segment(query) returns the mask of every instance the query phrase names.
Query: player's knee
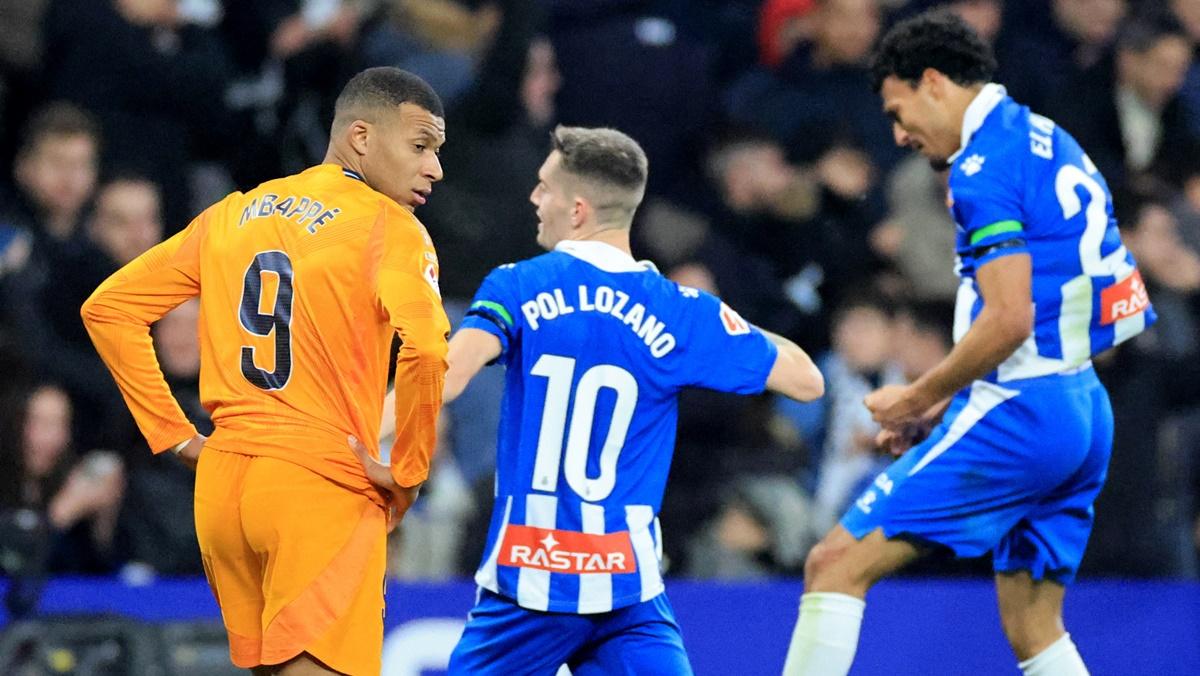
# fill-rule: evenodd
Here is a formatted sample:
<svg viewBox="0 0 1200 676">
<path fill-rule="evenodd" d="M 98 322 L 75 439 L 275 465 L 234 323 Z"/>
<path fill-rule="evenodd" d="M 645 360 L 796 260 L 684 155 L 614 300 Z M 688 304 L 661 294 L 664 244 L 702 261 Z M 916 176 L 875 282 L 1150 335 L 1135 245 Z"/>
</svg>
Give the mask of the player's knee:
<svg viewBox="0 0 1200 676">
<path fill-rule="evenodd" d="M 845 555 L 850 547 L 823 541 L 815 546 L 809 553 L 806 559 L 804 572 L 805 588 L 807 592 L 822 592 L 826 591 L 849 592 L 853 582 L 845 563 Z"/>
<path fill-rule="evenodd" d="M 1065 630 L 1060 616 L 1034 612 L 1026 609 L 1020 611 L 1012 610 L 1001 612 L 1002 627 L 1015 654 L 1022 660 L 1027 659 L 1039 653 L 1060 638 Z"/>
</svg>

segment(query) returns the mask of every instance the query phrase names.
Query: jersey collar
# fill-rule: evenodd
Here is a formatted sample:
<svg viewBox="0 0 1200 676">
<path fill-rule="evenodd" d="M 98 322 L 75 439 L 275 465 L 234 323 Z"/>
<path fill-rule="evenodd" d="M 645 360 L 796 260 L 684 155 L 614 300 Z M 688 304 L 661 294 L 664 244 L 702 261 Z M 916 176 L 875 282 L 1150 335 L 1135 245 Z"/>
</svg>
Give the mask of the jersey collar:
<svg viewBox="0 0 1200 676">
<path fill-rule="evenodd" d="M 642 272 L 654 269 L 652 264 L 647 261 L 637 261 L 625 252 L 607 243 L 595 241 L 564 240 L 555 245 L 555 250 L 568 254 L 586 262 L 606 272 Z"/>
<path fill-rule="evenodd" d="M 1007 95 L 1005 87 L 995 83 L 987 83 L 971 102 L 964 115 L 959 149 L 948 158 L 949 163 L 953 163 L 967 146 L 973 136 L 983 124 L 988 115 Z"/>
</svg>

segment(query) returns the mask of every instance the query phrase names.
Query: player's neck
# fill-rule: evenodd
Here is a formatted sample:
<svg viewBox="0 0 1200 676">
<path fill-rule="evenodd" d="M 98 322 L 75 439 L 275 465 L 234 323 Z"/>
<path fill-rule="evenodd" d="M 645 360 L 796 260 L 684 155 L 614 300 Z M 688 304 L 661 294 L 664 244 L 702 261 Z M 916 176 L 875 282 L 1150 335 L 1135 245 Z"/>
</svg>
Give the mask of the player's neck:
<svg viewBox="0 0 1200 676">
<path fill-rule="evenodd" d="M 601 242 L 614 247 L 631 256 L 630 236 L 628 228 L 605 227 L 601 227 L 586 234 L 571 238 L 575 241 L 586 241 Z"/>
<path fill-rule="evenodd" d="M 958 120 L 957 128 L 954 130 L 956 138 L 961 138 L 963 128 L 966 123 L 966 114 L 971 104 L 983 89 L 983 83 L 966 87 L 959 87 L 952 91 L 950 103 L 952 120 Z"/>
<path fill-rule="evenodd" d="M 326 164 L 335 164 L 355 172 L 363 176 L 362 168 L 357 156 L 353 153 L 340 152 L 336 146 L 331 143 L 322 162 Z"/>
</svg>

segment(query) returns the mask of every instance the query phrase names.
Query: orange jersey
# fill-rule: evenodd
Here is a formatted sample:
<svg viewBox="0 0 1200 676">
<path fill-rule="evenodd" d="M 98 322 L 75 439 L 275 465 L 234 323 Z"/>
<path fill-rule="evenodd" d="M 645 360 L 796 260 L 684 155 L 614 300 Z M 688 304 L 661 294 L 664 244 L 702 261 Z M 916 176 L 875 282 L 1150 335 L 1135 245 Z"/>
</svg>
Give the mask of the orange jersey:
<svg viewBox="0 0 1200 676">
<path fill-rule="evenodd" d="M 153 451 L 162 452 L 196 433 L 171 395 L 157 363 L 148 326 L 189 297 L 200 295 L 201 397 L 217 428 L 206 445 L 229 452 L 274 457 L 299 464 L 348 487 L 374 494 L 346 438 L 352 433 L 376 453 L 393 331 L 399 333 L 402 343 L 395 376 L 397 431 L 391 458 L 392 474 L 401 486 L 412 486 L 426 479 L 434 447 L 444 379 L 449 325 L 437 290 L 438 260 L 427 231 L 411 213 L 337 165 L 328 164 L 263 184 L 248 193 L 234 193 L 204 211 L 186 229 L 143 254 L 105 281 L 82 307 L 85 325 Z"/>
</svg>

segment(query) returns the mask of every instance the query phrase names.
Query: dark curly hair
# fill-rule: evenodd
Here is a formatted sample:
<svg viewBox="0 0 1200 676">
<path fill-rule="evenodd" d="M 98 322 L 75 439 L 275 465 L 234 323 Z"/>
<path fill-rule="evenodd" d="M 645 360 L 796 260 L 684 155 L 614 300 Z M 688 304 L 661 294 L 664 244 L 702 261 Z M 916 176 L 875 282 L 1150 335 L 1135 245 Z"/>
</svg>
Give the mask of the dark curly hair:
<svg viewBox="0 0 1200 676">
<path fill-rule="evenodd" d="M 872 59 L 871 70 L 874 89 L 878 92 L 887 77 L 894 76 L 916 86 L 926 68 L 932 68 L 942 73 L 959 85 L 966 86 L 990 81 L 998 67 L 991 50 L 961 18 L 945 10 L 930 10 L 897 24 L 885 35 Z"/>
</svg>

